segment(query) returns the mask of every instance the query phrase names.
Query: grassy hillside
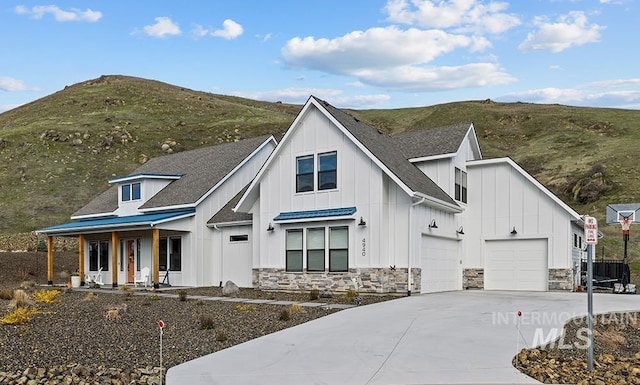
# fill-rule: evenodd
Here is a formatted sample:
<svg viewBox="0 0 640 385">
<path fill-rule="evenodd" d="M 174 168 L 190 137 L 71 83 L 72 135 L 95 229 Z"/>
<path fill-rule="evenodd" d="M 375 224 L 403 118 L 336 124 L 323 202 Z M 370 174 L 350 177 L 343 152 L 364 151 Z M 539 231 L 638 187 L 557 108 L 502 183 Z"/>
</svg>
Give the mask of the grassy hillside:
<svg viewBox="0 0 640 385">
<path fill-rule="evenodd" d="M 279 138 L 293 121 L 301 106 L 256 101 L 195 91 L 151 80 L 122 76 L 103 76 L 96 79 L 73 85 L 51 95 L 0 115 L 0 210 L 2 217 L 0 232 L 22 232 L 67 221 L 71 214 L 107 187 L 107 179 L 129 173 L 146 159 L 163 155 L 162 144 L 169 144 L 173 152 L 270 133 Z M 599 246 L 610 247 L 615 254 L 619 248 L 619 228 L 604 225 L 605 206 L 609 203 L 640 202 L 639 187 L 634 147 L 640 142 L 640 111 L 515 103 L 497 103 L 486 100 L 461 102 L 417 108 L 349 111 L 364 121 L 391 134 L 410 130 L 435 127 L 463 122 L 473 122 L 485 158 L 510 156 L 579 212 L 596 216 L 608 236 Z M 634 239 L 632 247 L 634 257 L 639 249 Z"/>
</svg>

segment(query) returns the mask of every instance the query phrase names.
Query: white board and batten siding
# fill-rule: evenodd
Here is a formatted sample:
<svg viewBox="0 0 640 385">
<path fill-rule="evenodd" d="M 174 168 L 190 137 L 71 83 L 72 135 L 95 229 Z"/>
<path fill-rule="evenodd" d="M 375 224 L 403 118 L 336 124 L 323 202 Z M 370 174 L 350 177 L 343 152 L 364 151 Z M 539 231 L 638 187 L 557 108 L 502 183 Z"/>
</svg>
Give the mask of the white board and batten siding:
<svg viewBox="0 0 640 385">
<path fill-rule="evenodd" d="M 467 167 L 469 203 L 465 215 L 470 231 L 467 238 L 467 256 L 463 259 L 465 268 L 484 268 L 485 290 L 547 290 L 549 269 L 572 269 L 572 228 L 571 221 L 577 219 L 578 215 L 509 158 L 470 162 Z"/>
</svg>

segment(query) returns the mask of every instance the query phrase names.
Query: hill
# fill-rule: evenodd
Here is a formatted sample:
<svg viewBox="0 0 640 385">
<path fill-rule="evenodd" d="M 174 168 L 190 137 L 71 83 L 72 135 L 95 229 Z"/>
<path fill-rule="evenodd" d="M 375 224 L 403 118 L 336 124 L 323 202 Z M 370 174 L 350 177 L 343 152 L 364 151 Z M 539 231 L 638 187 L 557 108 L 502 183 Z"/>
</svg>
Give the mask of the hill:
<svg viewBox="0 0 640 385">
<path fill-rule="evenodd" d="M 0 114 L 0 213 L 0 233 L 24 232 L 67 221 L 70 215 L 107 187 L 108 178 L 127 174 L 149 158 L 208 145 L 271 133 L 279 138 L 293 121 L 302 106 L 279 103 L 271 103 L 196 91 L 156 81 L 125 76 L 113 75 L 82 82 L 28 104 Z M 486 100 L 458 102 L 425 107 L 381 110 L 349 110 L 358 118 L 391 134 L 411 130 L 436 127 L 464 122 L 473 122 L 485 158 L 509 156 L 579 212 L 594 215 L 604 224 L 605 205 L 609 203 L 639 202 L 638 189 L 640 180 L 636 174 L 634 148 L 640 141 L 640 111 L 521 103 L 501 103 Z M 617 236 L 603 242 L 605 246 L 619 246 Z M 603 226 L 606 233 L 618 235 L 620 229 Z"/>
</svg>

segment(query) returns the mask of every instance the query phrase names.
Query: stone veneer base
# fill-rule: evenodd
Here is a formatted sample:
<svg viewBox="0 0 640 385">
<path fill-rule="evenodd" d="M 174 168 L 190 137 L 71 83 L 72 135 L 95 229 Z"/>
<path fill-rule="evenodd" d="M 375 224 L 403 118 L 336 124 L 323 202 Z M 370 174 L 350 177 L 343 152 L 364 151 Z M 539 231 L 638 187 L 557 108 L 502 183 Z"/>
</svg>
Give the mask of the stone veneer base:
<svg viewBox="0 0 640 385">
<path fill-rule="evenodd" d="M 289 272 L 279 269 L 262 268 L 253 270 L 252 275 L 253 287 L 262 290 L 307 291 L 315 289 L 320 290 L 330 290 L 336 292 L 355 290 L 362 293 L 376 293 L 380 294 L 395 293 L 407 294 L 407 268 L 356 268 L 350 269 L 346 272 L 320 272 L 316 273 L 302 272 Z M 412 268 L 412 292 L 420 293 L 421 273 L 420 268 Z"/>
<path fill-rule="evenodd" d="M 573 273 L 572 269 L 548 269 L 548 285 L 547 289 L 553 291 L 558 290 L 565 291 L 569 291 L 573 290 Z M 463 276 L 463 289 L 484 289 L 484 269 L 480 268 L 470 268 L 468 269 L 464 269 Z"/>
</svg>

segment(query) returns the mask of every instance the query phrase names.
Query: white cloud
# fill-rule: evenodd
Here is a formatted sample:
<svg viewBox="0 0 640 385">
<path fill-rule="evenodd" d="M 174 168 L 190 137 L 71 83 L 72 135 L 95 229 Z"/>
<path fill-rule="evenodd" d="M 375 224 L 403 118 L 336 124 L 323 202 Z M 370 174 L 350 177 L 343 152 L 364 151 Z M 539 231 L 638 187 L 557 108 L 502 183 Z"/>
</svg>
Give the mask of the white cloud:
<svg viewBox="0 0 640 385">
<path fill-rule="evenodd" d="M 578 46 L 599 41 L 600 37 L 600 31 L 605 28 L 596 24 L 587 25 L 587 18 L 583 11 L 573 11 L 568 14 L 560 16 L 556 22 L 551 22 L 543 17 L 535 17 L 534 24 L 539 28 L 535 31 L 529 33 L 525 41 L 519 45 L 518 49 L 524 52 L 535 50 L 548 50 L 555 53 L 560 52 L 573 46 Z"/>
<path fill-rule="evenodd" d="M 213 30 L 200 25 L 196 24 L 192 31 L 193 35 L 198 38 L 201 38 L 209 36 L 220 37 L 225 39 L 230 40 L 234 39 L 242 35 L 244 31 L 242 26 L 234 21 L 229 19 L 225 19 L 223 23 L 223 29 Z M 269 34 L 265 36 L 264 40 L 267 40 L 272 36 Z"/>
<path fill-rule="evenodd" d="M 472 51 L 481 50 L 491 45 L 485 38 L 451 34 L 437 30 L 421 30 L 413 28 L 404 30 L 391 26 L 384 28 L 374 28 L 364 31 L 355 31 L 341 37 L 330 40 L 311 37 L 290 39 L 282 50 L 282 55 L 286 63 L 293 67 L 301 67 L 341 75 L 353 76 L 366 85 L 398 90 L 427 91 L 510 83 L 516 79 L 504 72 L 495 63 L 474 63 L 457 66 L 424 66 L 438 57 L 459 48 L 466 48 Z"/>
<path fill-rule="evenodd" d="M 460 66 L 421 67 L 413 66 L 402 66 L 386 70 L 374 70 L 368 69 L 360 71 L 355 75 L 363 82 L 368 85 L 387 89 L 419 92 L 445 90 L 473 87 L 478 87 L 510 83 L 517 80 L 507 73 L 500 70 L 498 66 L 492 63 L 474 63 Z"/>
<path fill-rule="evenodd" d="M 236 22 L 230 19 L 226 19 L 223 23 L 223 29 L 214 31 L 212 35 L 217 37 L 221 37 L 225 39 L 230 40 L 234 39 L 242 35 L 243 31 L 243 27 Z"/>
<path fill-rule="evenodd" d="M 364 31 L 355 31 L 331 40 L 322 38 L 307 37 L 303 38 L 296 37 L 288 41 L 281 51 L 286 63 L 292 66 L 310 68 L 338 74 L 351 74 L 355 71 L 367 68 L 386 68 L 403 65 L 427 63 L 432 61 L 439 56 L 459 48 L 470 47 L 474 50 L 491 44 L 480 38 L 475 39 L 462 35 L 456 35 L 436 30 L 421 30 L 412 28 L 405 31 L 393 26 L 382 28 L 374 28 Z"/>
<path fill-rule="evenodd" d="M 347 96 L 343 94 L 343 90 L 335 89 L 311 88 L 288 88 L 275 90 L 247 92 L 236 92 L 231 95 L 257 100 L 274 102 L 279 101 L 286 103 L 297 104 L 305 104 L 310 95 L 330 101 L 332 105 L 342 108 L 356 108 L 373 107 L 391 99 L 389 95 L 384 94 Z"/>
<path fill-rule="evenodd" d="M 640 83 L 640 79 L 636 78 L 624 79 L 606 80 L 594 82 L 581 86 L 573 88 L 548 88 L 534 89 L 510 94 L 495 99 L 502 101 L 523 101 L 547 104 L 556 104 L 586 106 L 596 106 L 621 108 L 640 109 L 640 90 L 638 86 Z"/>
<path fill-rule="evenodd" d="M 13 78 L 0 76 L 0 90 L 12 92 L 17 91 L 32 91 L 37 89 L 32 87 L 28 87 L 23 81 Z"/>
<path fill-rule="evenodd" d="M 14 9 L 17 14 L 28 15 L 35 19 L 42 19 L 47 14 L 51 14 L 56 21 L 63 22 L 75 21 L 96 22 L 102 18 L 102 13 L 98 11 L 94 11 L 88 8 L 84 11 L 79 9 L 73 8 L 71 10 L 67 11 L 60 9 L 57 5 L 34 6 L 30 9 L 24 6 L 20 5 Z"/>
<path fill-rule="evenodd" d="M 424 0 L 389 0 L 385 8 L 389 16 L 389 21 L 431 28 L 440 28 L 445 29 L 452 28 L 458 32 L 466 32 L 499 34 L 521 24 L 520 17 L 504 12 L 509 6 L 507 2 L 491 1 L 486 3 L 476 0 L 454 0 L 446 1 Z"/>
<path fill-rule="evenodd" d="M 156 24 L 145 26 L 143 29 L 144 33 L 150 36 L 155 37 L 163 38 L 172 35 L 180 35 L 181 31 L 178 25 L 172 21 L 169 17 L 155 17 Z"/>
</svg>

